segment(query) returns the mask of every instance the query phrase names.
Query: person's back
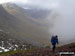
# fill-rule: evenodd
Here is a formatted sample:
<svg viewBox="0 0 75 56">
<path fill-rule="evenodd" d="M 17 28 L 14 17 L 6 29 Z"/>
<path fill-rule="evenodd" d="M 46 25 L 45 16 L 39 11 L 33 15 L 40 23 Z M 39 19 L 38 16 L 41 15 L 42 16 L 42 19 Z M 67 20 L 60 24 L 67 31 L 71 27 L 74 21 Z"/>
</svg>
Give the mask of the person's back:
<svg viewBox="0 0 75 56">
<path fill-rule="evenodd" d="M 51 42 L 53 46 L 53 51 L 54 53 L 56 46 L 56 42 L 58 45 L 58 36 L 56 35 L 57 36 L 52 36 L 51 41 Z"/>
</svg>

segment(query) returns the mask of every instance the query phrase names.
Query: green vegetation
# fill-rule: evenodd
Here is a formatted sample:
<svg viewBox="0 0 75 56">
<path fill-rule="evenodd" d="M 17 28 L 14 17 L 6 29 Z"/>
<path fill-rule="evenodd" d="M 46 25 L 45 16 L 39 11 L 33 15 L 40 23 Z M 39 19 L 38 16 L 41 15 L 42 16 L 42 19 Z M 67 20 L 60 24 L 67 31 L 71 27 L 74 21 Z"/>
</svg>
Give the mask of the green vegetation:
<svg viewBox="0 0 75 56">
<path fill-rule="evenodd" d="M 20 53 L 31 52 L 35 49 L 29 49 L 27 50 L 21 50 L 11 51 L 0 53 L 0 56 L 5 56 L 9 54 L 10 54 Z"/>
<path fill-rule="evenodd" d="M 72 47 L 75 47 L 75 43 L 72 43 Z"/>
</svg>

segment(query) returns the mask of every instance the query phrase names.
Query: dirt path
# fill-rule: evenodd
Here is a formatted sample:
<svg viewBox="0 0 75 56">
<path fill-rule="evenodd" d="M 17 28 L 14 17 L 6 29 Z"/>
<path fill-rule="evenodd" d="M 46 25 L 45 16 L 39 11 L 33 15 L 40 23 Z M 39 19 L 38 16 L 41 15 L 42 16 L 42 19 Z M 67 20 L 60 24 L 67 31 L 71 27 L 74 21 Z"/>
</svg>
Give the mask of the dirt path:
<svg viewBox="0 0 75 56">
<path fill-rule="evenodd" d="M 20 53 L 10 54 L 6 56 L 61 56 L 57 54 L 60 50 L 63 51 L 64 50 L 65 51 L 69 51 L 69 49 L 60 49 L 55 51 L 55 52 L 54 54 L 50 48 L 39 48 L 41 49 L 37 49 L 31 52 Z M 72 55 L 61 55 L 64 56 L 74 56 Z M 70 51 L 75 50 L 75 49 L 71 49 Z"/>
</svg>

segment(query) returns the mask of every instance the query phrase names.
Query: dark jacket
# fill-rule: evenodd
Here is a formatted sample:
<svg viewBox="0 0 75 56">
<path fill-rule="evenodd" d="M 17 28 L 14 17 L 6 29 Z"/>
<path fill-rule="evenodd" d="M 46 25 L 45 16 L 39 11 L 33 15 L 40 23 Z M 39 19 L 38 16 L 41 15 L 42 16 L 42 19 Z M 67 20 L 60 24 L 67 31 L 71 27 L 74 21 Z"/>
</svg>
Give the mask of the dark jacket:
<svg viewBox="0 0 75 56">
<path fill-rule="evenodd" d="M 56 44 L 57 43 L 58 45 L 58 38 L 56 36 L 52 36 L 51 41 L 52 44 Z"/>
</svg>

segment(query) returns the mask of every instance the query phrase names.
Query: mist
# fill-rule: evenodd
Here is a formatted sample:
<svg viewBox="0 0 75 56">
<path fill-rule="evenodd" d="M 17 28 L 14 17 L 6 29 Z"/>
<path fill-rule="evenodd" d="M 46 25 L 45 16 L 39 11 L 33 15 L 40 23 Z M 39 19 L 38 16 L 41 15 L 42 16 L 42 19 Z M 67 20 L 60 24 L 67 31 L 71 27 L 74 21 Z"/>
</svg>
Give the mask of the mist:
<svg viewBox="0 0 75 56">
<path fill-rule="evenodd" d="M 75 0 L 25 0 L 21 1 L 21 0 L 20 1 L 16 0 L 12 0 L 12 2 L 13 2 L 20 6 L 21 7 L 25 8 L 24 4 L 25 5 L 30 5 L 38 7 L 44 9 L 52 11 L 51 12 L 45 19 L 44 21 L 41 21 L 47 24 L 48 26 L 47 25 L 48 29 L 46 29 L 50 34 L 50 38 L 48 37 L 49 38 L 45 37 L 50 40 L 51 36 L 54 35 L 58 35 L 60 46 L 62 42 L 62 44 L 66 43 L 64 44 L 75 42 L 75 33 L 74 35 L 75 31 L 74 29 L 75 27 L 75 15 L 74 17 L 75 13 Z"/>
<path fill-rule="evenodd" d="M 55 12 L 53 12 L 53 16 L 52 17 L 54 16 L 54 18 L 51 18 L 51 20 L 53 20 L 53 23 L 52 24 L 53 24 L 53 28 L 50 29 L 50 33 L 52 33 L 53 35 L 58 35 L 59 37 L 59 41 L 62 42 L 64 44 L 65 43 L 66 44 L 74 42 L 75 39 L 75 34 L 74 34 L 75 33 L 74 27 L 75 28 L 75 22 L 74 21 L 75 21 L 75 16 L 74 15 L 75 14 L 75 6 L 74 6 L 75 4 L 74 3 L 75 3 L 75 1 L 74 0 L 67 0 L 65 1 L 65 0 L 59 2 L 59 7 L 53 10 L 53 11 L 55 11 Z M 55 15 L 55 16 L 54 15 Z M 53 19 L 54 19 L 54 20 Z"/>
<path fill-rule="evenodd" d="M 74 35 L 75 31 L 74 29 L 75 27 L 75 15 L 74 17 L 75 11 L 75 1 L 73 0 L 56 0 L 58 1 L 54 0 L 46 0 L 48 1 L 42 0 L 38 0 L 34 1 L 36 0 L 30 0 L 32 1 L 27 4 L 29 5 L 33 5 L 34 6 L 35 5 L 40 7 L 41 8 L 51 10 L 51 13 L 45 18 L 44 22 L 47 22 L 49 29 L 46 29 L 50 31 L 49 32 L 51 36 L 50 37 L 53 35 L 58 35 L 59 37 L 58 36 L 60 44 L 61 46 L 61 42 L 63 45 L 65 43 L 66 44 L 70 43 L 75 42 L 74 39 L 75 41 L 75 33 Z M 48 39 L 50 39 L 49 37 Z"/>
</svg>

